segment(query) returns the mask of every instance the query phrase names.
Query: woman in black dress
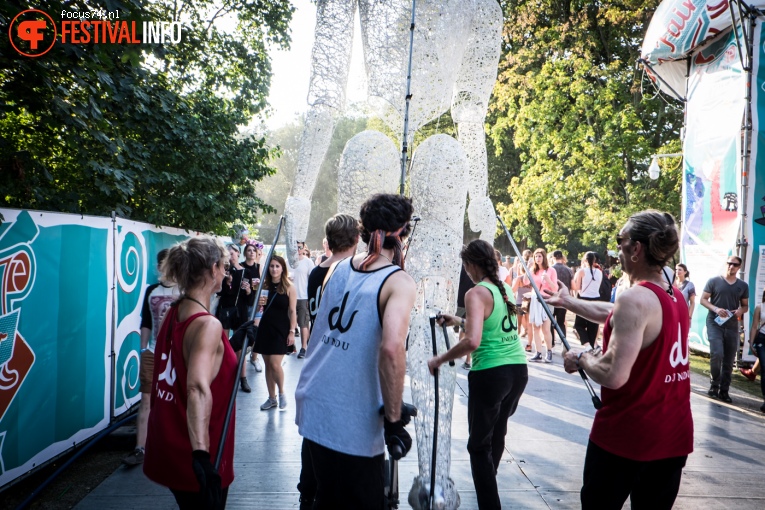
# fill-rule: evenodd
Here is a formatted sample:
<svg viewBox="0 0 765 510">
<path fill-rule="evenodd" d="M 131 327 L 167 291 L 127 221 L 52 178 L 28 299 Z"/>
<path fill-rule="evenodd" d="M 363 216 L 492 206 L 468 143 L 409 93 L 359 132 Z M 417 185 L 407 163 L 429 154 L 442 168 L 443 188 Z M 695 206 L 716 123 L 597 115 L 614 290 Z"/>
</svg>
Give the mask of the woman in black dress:
<svg viewBox="0 0 765 510">
<path fill-rule="evenodd" d="M 266 381 L 269 397 L 261 406 L 261 410 L 267 410 L 278 406 L 280 410 L 286 410 L 287 402 L 284 392 L 284 376 L 281 363 L 289 345 L 294 343 L 293 333 L 297 326 L 296 304 L 297 300 L 296 290 L 289 280 L 286 262 L 282 257 L 274 255 L 265 276 L 264 289 L 269 291 L 268 297 L 261 297 L 260 304 L 264 309 L 260 323 L 256 342 L 254 350 L 262 355 L 264 360 Z M 279 391 L 279 397 L 277 402 L 276 395 L 276 386 Z"/>
</svg>

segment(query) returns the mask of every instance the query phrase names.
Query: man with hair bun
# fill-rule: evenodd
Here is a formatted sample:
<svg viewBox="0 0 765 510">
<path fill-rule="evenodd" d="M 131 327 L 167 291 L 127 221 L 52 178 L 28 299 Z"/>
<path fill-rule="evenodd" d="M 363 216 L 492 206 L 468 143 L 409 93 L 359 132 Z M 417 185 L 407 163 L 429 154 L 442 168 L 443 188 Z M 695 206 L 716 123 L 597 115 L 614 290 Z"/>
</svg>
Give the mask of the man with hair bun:
<svg viewBox="0 0 765 510">
<path fill-rule="evenodd" d="M 565 353 L 564 368 L 569 374 L 583 369 L 590 378 L 601 385 L 602 407 L 596 412 L 585 459 L 581 500 L 583 509 L 620 509 L 629 496 L 633 508 L 671 508 L 676 498 L 687 457 L 693 450 L 693 423 L 690 405 L 690 372 L 688 344 L 689 318 L 687 304 L 680 291 L 669 282 L 661 270 L 678 249 L 679 241 L 674 218 L 666 213 L 650 210 L 632 215 L 616 237 L 620 262 L 631 283 L 631 287 L 623 291 L 614 303 L 572 299 L 565 287 L 545 300 L 550 304 L 565 308 L 592 321 L 605 324 L 602 354 L 596 350 Z"/>
<path fill-rule="evenodd" d="M 383 470 L 385 445 L 400 447 L 405 455 L 411 447 L 411 438 L 405 429 L 409 416 L 402 416 L 402 399 L 406 366 L 405 342 L 416 292 L 415 282 L 404 270 L 402 239 L 409 234 L 413 209 L 410 199 L 396 195 L 378 194 L 366 201 L 360 209 L 361 238 L 369 246 L 367 251 L 339 262 L 324 287 L 305 361 L 295 395 L 297 424 L 307 449 L 315 474 L 316 486 L 314 509 L 362 509 L 382 507 L 384 486 Z M 301 497 L 301 508 L 307 508 L 310 502 Z M 384 416 L 380 415 L 380 407 L 384 407 Z"/>
</svg>

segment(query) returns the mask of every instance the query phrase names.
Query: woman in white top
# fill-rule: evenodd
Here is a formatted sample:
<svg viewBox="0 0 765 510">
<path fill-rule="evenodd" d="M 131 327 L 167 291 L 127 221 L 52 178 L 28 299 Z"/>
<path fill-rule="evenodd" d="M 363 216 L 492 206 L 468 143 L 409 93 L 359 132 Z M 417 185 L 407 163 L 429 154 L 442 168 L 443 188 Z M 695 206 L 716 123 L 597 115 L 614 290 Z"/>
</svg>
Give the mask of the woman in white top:
<svg viewBox="0 0 765 510">
<path fill-rule="evenodd" d="M 512 289 L 516 296 L 517 312 L 519 319 L 519 337 L 528 337 L 528 341 L 525 350 L 530 352 L 533 339 L 533 333 L 530 334 L 531 331 L 528 320 L 528 307 L 523 307 L 523 297 L 526 293 L 533 292 L 528 282 L 524 283 L 525 277 L 525 273 L 524 266 L 519 263 L 516 267 L 518 272 L 516 277 L 511 283 Z M 524 333 L 520 333 L 521 327 Z"/>
<path fill-rule="evenodd" d="M 581 267 L 576 273 L 572 282 L 572 290 L 578 291 L 579 299 L 591 301 L 598 301 L 600 297 L 599 289 L 603 276 L 602 270 L 595 268 L 595 252 L 587 252 L 583 258 Z M 574 327 L 579 337 L 582 344 L 588 343 L 594 348 L 596 343 L 599 327 L 598 323 L 590 321 L 581 316 L 577 315 L 575 321 Z"/>
<path fill-rule="evenodd" d="M 544 361 L 546 363 L 552 362 L 552 335 L 549 318 L 537 296 L 532 295 L 529 311 L 529 322 L 533 330 L 533 337 L 536 353 L 530 360 L 534 362 Z M 533 256 L 534 263 L 530 270 L 532 272 L 531 277 L 544 296 L 544 291 L 558 292 L 557 273 L 553 268 L 548 267 L 547 255 L 544 249 L 538 247 Z M 542 340 L 544 340 L 546 351 L 543 359 L 541 349 Z M 524 282 L 530 286 L 528 276 L 524 276 Z"/>
<path fill-rule="evenodd" d="M 503 265 L 501 252 L 499 250 L 495 250 L 495 257 L 497 261 L 498 265 L 498 275 L 500 282 L 504 282 L 510 273 L 508 269 Z"/>
</svg>

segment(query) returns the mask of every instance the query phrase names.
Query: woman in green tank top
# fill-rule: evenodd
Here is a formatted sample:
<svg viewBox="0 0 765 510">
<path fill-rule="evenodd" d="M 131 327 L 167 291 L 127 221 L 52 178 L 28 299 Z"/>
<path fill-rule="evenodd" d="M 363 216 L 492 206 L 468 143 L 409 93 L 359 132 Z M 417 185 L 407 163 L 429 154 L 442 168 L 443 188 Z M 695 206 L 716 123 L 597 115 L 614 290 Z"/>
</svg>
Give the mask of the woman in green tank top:
<svg viewBox="0 0 765 510">
<path fill-rule="evenodd" d="M 487 241 L 477 240 L 462 249 L 461 256 L 464 268 L 476 286 L 465 294 L 466 318 L 442 314 L 438 323 L 461 327 L 465 332 L 463 338 L 449 350 L 428 360 L 428 365 L 432 374 L 442 364 L 472 353 L 473 365 L 468 375 L 469 388 L 468 407 L 469 438 L 468 443 L 472 474 L 480 510 L 501 508 L 496 481 L 496 475 L 504 448 L 508 419 L 515 411 L 528 380 L 526 357 L 519 339 L 514 299 L 510 287 L 498 279 L 498 266 L 492 246 Z"/>
</svg>

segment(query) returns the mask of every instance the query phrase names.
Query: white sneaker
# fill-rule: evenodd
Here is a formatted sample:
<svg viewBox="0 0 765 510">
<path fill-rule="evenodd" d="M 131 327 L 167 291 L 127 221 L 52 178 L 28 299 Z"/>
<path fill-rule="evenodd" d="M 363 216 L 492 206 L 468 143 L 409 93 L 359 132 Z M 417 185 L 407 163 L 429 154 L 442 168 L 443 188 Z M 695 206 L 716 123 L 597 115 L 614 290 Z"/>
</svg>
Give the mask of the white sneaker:
<svg viewBox="0 0 765 510">
<path fill-rule="evenodd" d="M 261 372 L 263 371 L 263 367 L 261 363 L 259 358 L 256 358 L 253 364 L 255 364 L 254 365 L 256 372 Z"/>
<path fill-rule="evenodd" d="M 267 410 L 277 407 L 278 404 L 276 399 L 273 399 L 269 397 L 260 407 L 260 409 L 264 411 Z"/>
<path fill-rule="evenodd" d="M 282 394 L 281 393 L 278 397 L 279 404 L 278 405 L 280 411 L 285 411 L 287 406 L 287 402 L 286 395 Z"/>
</svg>

